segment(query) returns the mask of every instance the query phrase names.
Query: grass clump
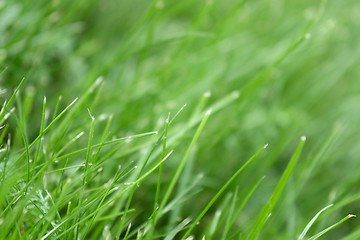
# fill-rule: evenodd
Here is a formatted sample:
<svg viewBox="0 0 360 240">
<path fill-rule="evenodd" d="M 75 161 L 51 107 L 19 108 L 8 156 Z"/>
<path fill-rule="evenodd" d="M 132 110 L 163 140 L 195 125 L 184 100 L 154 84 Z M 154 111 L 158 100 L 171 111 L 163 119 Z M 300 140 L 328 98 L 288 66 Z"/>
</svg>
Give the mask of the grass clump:
<svg viewBox="0 0 360 240">
<path fill-rule="evenodd" d="M 323 2 L 274 0 L 269 2 L 245 1 L 110 1 L 41 1 L 32 2 L 0 1 L 0 184 L 0 239 L 293 239 L 359 239 L 360 233 L 356 217 L 360 195 L 358 189 L 359 123 L 359 47 L 356 40 L 360 30 L 356 26 L 359 3 L 353 0 Z"/>
</svg>

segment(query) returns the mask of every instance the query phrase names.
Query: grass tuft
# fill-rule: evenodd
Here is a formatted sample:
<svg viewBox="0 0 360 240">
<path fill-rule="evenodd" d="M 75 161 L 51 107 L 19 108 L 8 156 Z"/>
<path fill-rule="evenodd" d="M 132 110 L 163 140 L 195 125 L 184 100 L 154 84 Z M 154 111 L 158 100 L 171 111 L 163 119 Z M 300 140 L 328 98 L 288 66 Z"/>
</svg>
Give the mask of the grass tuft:
<svg viewBox="0 0 360 240">
<path fill-rule="evenodd" d="M 294 0 L 248 1 L 139 0 L 135 1 L 26 1 L 0 1 L 0 239 L 124 239 L 128 240 L 177 239 L 248 239 L 331 239 L 354 240 L 360 238 L 360 225 L 352 213 L 359 215 L 359 194 L 360 112 L 359 58 L 360 54 L 358 19 L 360 2 L 355 0 L 331 1 Z"/>
</svg>

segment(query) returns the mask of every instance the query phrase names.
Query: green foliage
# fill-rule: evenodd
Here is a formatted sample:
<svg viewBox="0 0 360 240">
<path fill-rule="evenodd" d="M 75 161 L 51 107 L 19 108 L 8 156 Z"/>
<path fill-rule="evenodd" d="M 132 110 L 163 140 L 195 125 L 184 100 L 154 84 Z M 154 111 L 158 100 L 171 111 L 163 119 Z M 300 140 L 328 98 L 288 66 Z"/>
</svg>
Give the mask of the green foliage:
<svg viewBox="0 0 360 240">
<path fill-rule="evenodd" d="M 0 239 L 300 239 L 317 239 L 325 235 L 326 239 L 358 239 L 360 235 L 358 220 L 352 218 L 359 210 L 359 154 L 360 89 L 358 64 L 360 54 L 358 21 L 360 2 L 353 0 L 319 2 L 307 0 L 235 1 L 190 0 L 78 1 L 26 1 L 0 1 Z M 297 139 L 304 134 L 308 139 L 302 138 L 296 148 Z"/>
</svg>

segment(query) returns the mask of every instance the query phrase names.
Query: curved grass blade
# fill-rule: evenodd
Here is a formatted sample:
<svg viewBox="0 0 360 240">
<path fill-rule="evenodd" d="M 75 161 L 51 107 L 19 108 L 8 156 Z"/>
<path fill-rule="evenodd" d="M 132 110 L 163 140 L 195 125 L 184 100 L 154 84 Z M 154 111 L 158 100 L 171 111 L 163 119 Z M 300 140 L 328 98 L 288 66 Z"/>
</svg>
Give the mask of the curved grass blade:
<svg viewBox="0 0 360 240">
<path fill-rule="evenodd" d="M 14 167 L 19 160 L 25 155 L 27 154 L 27 153 L 35 144 L 51 127 L 58 119 L 60 119 L 63 114 L 75 103 L 77 99 L 76 99 L 68 105 L 60 114 L 56 117 L 40 135 L 30 144 L 28 146 L 22 154 L 13 162 L 12 166 Z M 22 190 L 15 196 L 13 198 L 9 203 L 2 213 L 0 213 L 0 216 L 2 216 L 6 213 L 9 208 L 15 201 L 15 200 L 19 198 L 28 187 L 31 182 L 37 177 L 40 175 L 41 171 L 40 171 L 32 178 L 30 180 Z M 46 166 L 42 168 L 44 169 L 48 165 L 44 165 Z M 49 164 L 51 163 L 47 163 L 45 164 Z"/>
<path fill-rule="evenodd" d="M 187 149 L 185 154 L 181 160 L 179 165 L 165 194 L 160 205 L 158 212 L 162 213 L 162 210 L 165 206 L 177 182 L 184 167 L 193 147 L 195 144 L 201 133 L 204 128 L 207 121 L 211 113 L 210 109 L 209 111 L 207 111 L 194 135 L 192 140 L 190 144 Z M 154 221 L 154 225 L 156 225 L 157 216 L 155 216 Z"/>
<path fill-rule="evenodd" d="M 131 227 L 131 222 L 128 226 L 127 230 L 123 239 L 126 240 L 130 231 Z"/>
<path fill-rule="evenodd" d="M 53 237 L 54 240 L 57 239 L 61 238 L 62 236 L 66 234 L 80 224 L 86 221 L 94 215 L 98 213 L 100 211 L 108 206 L 117 199 L 123 195 L 121 194 L 123 194 L 131 189 L 146 178 L 152 173 L 162 164 L 168 159 L 173 152 L 174 151 L 170 151 L 162 160 L 149 170 L 140 177 L 140 178 L 133 182 L 131 184 L 118 194 L 109 200 L 99 208 L 85 216 L 77 223 L 71 226 L 63 232 Z M 70 217 L 59 224 L 45 235 L 40 240 L 44 240 L 53 235 L 60 227 L 76 217 L 76 215 L 75 215 L 71 217 Z M 86 208 L 86 206 L 83 207 Z"/>
<path fill-rule="evenodd" d="M 300 235 L 298 239 L 299 240 L 305 239 L 304 238 L 306 234 L 310 228 L 314 223 L 320 215 L 323 212 L 329 208 L 333 206 L 333 204 L 331 204 L 327 206 L 319 211 L 311 220 L 307 225 L 303 231 Z"/>
<path fill-rule="evenodd" d="M 94 135 L 95 121 L 95 117 L 91 115 L 91 113 L 89 109 L 88 110 L 91 120 L 91 126 L 89 135 L 87 151 L 86 156 L 85 164 L 84 169 L 84 173 L 82 183 L 82 190 L 78 201 L 78 205 L 81 205 L 83 200 L 85 187 L 88 183 L 89 165 L 89 164 L 91 161 L 91 157 L 92 143 Z M 75 239 L 78 239 L 79 230 L 79 226 L 76 230 L 76 234 Z M 78 217 L 75 222 L 78 222 L 81 217 L 81 214 L 79 214 Z"/>
<path fill-rule="evenodd" d="M 52 121 L 35 139 L 30 145 L 29 143 L 29 149 L 30 149 L 35 145 L 37 141 L 39 141 L 42 136 L 49 131 L 49 130 L 55 123 L 56 122 L 65 114 L 72 105 L 76 102 L 78 98 L 76 98 Z M 13 165 L 15 165 L 17 161 L 19 161 L 26 153 L 26 151 L 24 151 L 18 158 L 14 163 Z"/>
<path fill-rule="evenodd" d="M 252 195 L 264 179 L 266 177 L 262 177 L 252 188 L 248 194 L 246 196 L 242 202 L 240 206 L 234 215 L 234 217 L 232 218 L 230 223 L 224 231 L 222 236 L 222 240 L 225 240 L 227 236 L 227 235 L 231 228 L 234 224 L 238 216 L 241 212 L 244 207 Z M 230 237 L 231 239 L 234 237 Z"/>
<path fill-rule="evenodd" d="M 230 223 L 235 209 L 236 203 L 236 201 L 238 197 L 238 192 L 239 186 L 237 186 L 233 196 L 232 199 L 230 206 L 228 209 L 227 214 L 225 221 L 224 228 L 222 232 L 221 239 L 222 240 L 226 239 L 226 237 L 231 227 Z"/>
<path fill-rule="evenodd" d="M 257 152 L 240 168 L 226 183 L 218 192 L 213 198 L 207 205 L 204 209 L 192 224 L 185 234 L 183 235 L 181 239 L 185 239 L 191 232 L 206 213 L 215 202 L 226 189 L 235 179 L 245 168 L 248 165 L 254 160 L 257 155 L 261 153 L 264 149 L 266 149 L 268 145 L 267 144 L 263 147 Z"/>
<path fill-rule="evenodd" d="M 98 205 L 96 210 L 98 210 L 102 205 L 105 199 L 108 195 L 110 190 L 111 190 L 115 183 L 119 175 L 121 167 L 119 165 L 117 172 L 116 172 L 114 177 L 111 183 L 107 188 L 107 189 L 104 195 L 100 201 Z M 91 227 L 97 215 L 98 214 L 94 214 L 89 223 L 84 235 L 83 234 L 83 238 L 84 240 Z"/>
<path fill-rule="evenodd" d="M 309 21 L 302 32 L 299 37 L 290 44 L 277 59 L 276 59 L 264 70 L 254 79 L 249 82 L 243 89 L 244 93 L 248 93 L 252 94 L 253 93 L 257 90 L 259 85 L 270 75 L 272 71 L 288 57 L 298 46 L 310 37 L 310 33 L 309 33 L 314 26 L 318 21 L 322 15 L 324 11 L 326 0 L 322 1 L 322 2 L 316 15 L 313 19 Z"/>
<path fill-rule="evenodd" d="M 103 78 L 102 77 L 98 77 L 95 81 L 87 90 L 81 97 L 81 98 L 74 108 L 73 108 L 69 111 L 67 115 L 59 125 L 52 135 L 52 139 L 59 139 L 59 138 L 63 133 L 68 125 L 74 118 L 74 116 L 81 108 L 86 102 L 93 93 L 98 86 L 103 82 Z"/>
<path fill-rule="evenodd" d="M 170 113 L 169 113 L 167 118 L 165 122 L 165 126 L 163 138 L 163 143 L 161 157 L 162 159 L 165 155 L 166 147 L 167 136 L 168 128 L 169 123 Z M 161 180 L 162 174 L 162 165 L 160 165 L 159 169 L 158 180 L 156 190 L 154 206 L 154 209 L 157 208 L 160 191 Z"/>
<path fill-rule="evenodd" d="M 12 95 L 5 105 L 6 106 L 3 106 L 0 112 L 0 125 L 2 125 L 2 124 L 5 120 L 5 118 L 4 117 L 7 111 L 7 110 L 12 103 L 16 95 L 23 83 L 25 79 L 24 77 L 20 82 L 16 89 L 14 91 Z"/>
<path fill-rule="evenodd" d="M 185 219 L 180 223 L 168 234 L 164 240 L 170 240 L 174 239 L 177 234 L 183 229 L 184 229 L 184 227 L 190 223 L 192 219 L 193 218 L 189 217 Z"/>
<path fill-rule="evenodd" d="M 40 130 L 39 134 L 40 136 L 43 131 L 45 119 L 46 102 L 46 97 L 44 97 L 43 102 L 42 116 Z M 40 137 L 38 142 L 36 152 L 34 158 L 32 171 L 34 171 L 40 151 L 41 146 L 42 138 Z"/>
<path fill-rule="evenodd" d="M 344 218 L 338 222 L 331 226 L 327 228 L 315 235 L 308 239 L 309 240 L 313 240 L 317 239 L 323 235 L 337 226 L 351 218 L 356 217 L 355 215 L 350 214 L 348 215 Z"/>
<path fill-rule="evenodd" d="M 143 133 L 135 135 L 124 137 L 119 138 L 107 141 L 102 143 L 92 145 L 92 149 L 98 148 L 102 148 L 100 147 L 116 144 L 125 141 L 127 141 L 140 138 L 150 136 L 159 134 L 158 133 L 158 131 L 153 131 L 151 132 Z M 57 161 L 68 158 L 75 155 L 85 152 L 89 149 L 87 148 L 83 148 L 72 152 L 58 157 L 53 160 L 56 161 Z"/>
<path fill-rule="evenodd" d="M 27 191 L 30 180 L 30 158 L 28 142 L 26 138 L 25 134 L 23 130 L 21 130 L 21 133 L 23 140 L 25 148 L 26 154 L 27 170 L 26 186 L 27 186 L 25 190 L 25 196 L 27 193 Z M 19 128 L 21 129 L 21 127 Z"/>
<path fill-rule="evenodd" d="M 286 184 L 287 183 L 294 168 L 302 151 L 306 138 L 305 136 L 302 136 L 296 150 L 293 155 L 279 182 L 272 195 L 258 216 L 252 228 L 248 238 L 249 240 L 253 240 L 256 239 L 272 211 L 282 192 L 283 191 Z"/>
</svg>

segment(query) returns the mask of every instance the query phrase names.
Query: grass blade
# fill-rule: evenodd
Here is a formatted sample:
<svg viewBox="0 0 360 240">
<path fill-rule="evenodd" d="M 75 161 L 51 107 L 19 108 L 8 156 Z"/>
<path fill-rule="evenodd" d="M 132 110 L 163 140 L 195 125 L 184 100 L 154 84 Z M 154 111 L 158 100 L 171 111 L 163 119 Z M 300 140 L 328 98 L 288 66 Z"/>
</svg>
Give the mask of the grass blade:
<svg viewBox="0 0 360 240">
<path fill-rule="evenodd" d="M 301 138 L 296 150 L 293 155 L 290 161 L 279 182 L 272 195 L 265 206 L 260 213 L 257 218 L 254 224 L 248 237 L 249 240 L 253 240 L 256 239 L 261 230 L 279 198 L 286 184 L 287 183 L 294 168 L 302 151 L 306 138 L 305 136 L 301 137 Z"/>
<path fill-rule="evenodd" d="M 329 208 L 333 206 L 333 204 L 331 204 L 327 206 L 319 211 L 311 220 L 307 225 L 303 231 L 300 235 L 298 239 L 299 240 L 305 239 L 304 238 L 306 234 L 310 228 L 314 223 L 320 215 L 323 212 Z"/>
<path fill-rule="evenodd" d="M 170 240 L 174 239 L 177 234 L 183 229 L 184 229 L 184 227 L 190 223 L 192 219 L 193 218 L 189 217 L 185 219 L 180 223 L 166 236 L 164 240 Z"/>
<path fill-rule="evenodd" d="M 112 182 L 111 183 L 108 187 L 104 195 L 98 205 L 96 211 L 98 211 L 102 205 L 105 199 L 108 195 L 110 190 L 111 190 L 115 183 L 117 179 L 120 172 L 121 167 L 119 165 L 117 172 L 116 172 Z M 83 239 L 85 239 L 87 234 L 89 231 L 97 215 L 98 214 L 94 214 L 89 223 L 84 235 L 83 234 Z"/>
<path fill-rule="evenodd" d="M 165 194 L 160 205 L 158 212 L 161 212 L 168 200 L 182 171 L 189 156 L 193 147 L 194 146 L 202 131 L 211 113 L 210 109 L 205 115 L 198 128 L 196 131 L 194 136 L 189 146 L 188 147 L 184 156 L 181 160 L 179 165 Z"/>
<path fill-rule="evenodd" d="M 206 213 L 209 209 L 215 202 L 226 189 L 235 179 L 255 158 L 258 155 L 265 149 L 266 149 L 268 145 L 267 144 L 263 147 L 257 152 L 240 168 L 226 183 L 217 193 L 213 198 L 207 205 L 196 219 L 192 224 L 185 234 L 183 235 L 181 239 L 185 239 L 191 232 Z"/>
<path fill-rule="evenodd" d="M 98 209 L 97 209 L 93 212 L 83 217 L 79 222 L 74 225 L 73 225 L 66 230 L 60 234 L 54 237 L 54 240 L 59 238 L 70 231 L 76 227 L 80 224 L 86 221 L 101 210 L 107 207 L 117 199 L 123 195 L 123 194 L 131 189 L 146 178 L 152 173 L 162 164 L 168 159 L 173 152 L 174 151 L 170 151 L 163 159 L 152 168 L 145 173 L 138 179 L 134 182 L 133 182 L 126 188 L 118 194 L 109 200 Z M 66 219 L 54 228 L 41 238 L 41 240 L 44 240 L 51 236 L 57 230 L 63 225 L 65 224 L 76 216 L 76 215 L 67 219 Z M 84 208 L 86 207 L 85 205 Z"/>
<path fill-rule="evenodd" d="M 209 237 L 212 238 L 215 233 L 218 228 L 219 230 L 219 221 L 222 214 L 222 211 L 221 210 L 217 210 L 214 215 L 212 222 L 210 225 L 209 232 Z"/>
<path fill-rule="evenodd" d="M 27 188 L 30 182 L 30 158 L 28 142 L 26 138 L 25 134 L 23 130 L 21 130 L 23 140 L 25 148 L 26 156 L 27 167 L 27 171 L 26 186 L 27 186 L 25 190 L 25 196 L 27 193 Z"/>
<path fill-rule="evenodd" d="M 237 186 L 233 196 L 232 198 L 233 198 L 231 202 L 229 209 L 228 207 L 228 211 L 225 222 L 224 226 L 225 225 L 221 235 L 221 240 L 222 240 L 226 239 L 227 235 L 230 230 L 231 226 L 231 218 L 233 215 L 235 209 L 236 203 L 236 201 L 238 197 L 238 186 Z"/>
<path fill-rule="evenodd" d="M 41 135 L 43 131 L 45 119 L 46 102 L 46 97 L 44 97 L 43 101 L 43 105 L 42 116 L 40 130 L 39 135 Z M 40 137 L 38 142 L 36 151 L 33 163 L 33 167 L 32 171 L 34 171 L 34 169 L 36 166 L 37 161 L 40 151 L 41 146 L 42 138 Z"/>
<path fill-rule="evenodd" d="M 47 133 L 52 126 L 65 114 L 68 110 L 77 100 L 77 98 L 76 98 L 52 121 L 44 130 L 41 134 L 37 136 L 33 142 L 29 145 L 29 149 L 31 149 L 40 139 L 43 135 Z M 14 163 L 15 166 L 16 162 L 20 160 L 26 153 L 26 151 L 24 151 L 18 158 Z"/>
<path fill-rule="evenodd" d="M 91 118 L 91 125 L 89 137 L 88 141 L 88 145 L 86 157 L 84 173 L 83 186 L 87 183 L 88 173 L 89 164 L 91 163 L 91 156 L 92 144 L 94 133 L 95 121 L 95 117 L 91 115 L 90 111 L 89 109 L 89 114 Z"/>
<path fill-rule="evenodd" d="M 337 226 L 341 224 L 351 218 L 356 217 L 357 216 L 350 214 L 348 215 L 344 218 L 342 219 L 338 222 L 331 226 L 327 228 L 315 235 L 308 239 L 309 240 L 313 240 L 317 239 L 323 235 Z"/>
<path fill-rule="evenodd" d="M 107 141 L 103 143 L 95 144 L 92 147 L 92 149 L 99 148 L 110 145 L 116 144 L 122 142 L 131 140 L 145 137 L 155 135 L 159 134 L 158 133 L 157 131 L 153 131 L 151 132 L 143 133 L 135 135 L 124 137 L 119 138 Z M 73 152 L 60 156 L 54 159 L 54 161 L 57 161 L 68 158 L 75 155 L 85 152 L 89 149 L 87 148 L 83 148 Z"/>
<path fill-rule="evenodd" d="M 80 206 L 82 203 L 82 199 L 83 201 L 85 187 L 88 183 L 88 174 L 89 164 L 91 161 L 92 139 L 93 141 L 95 122 L 95 117 L 91 115 L 89 108 L 88 110 L 91 120 L 91 125 L 88 142 L 88 146 L 87 150 L 85 163 L 84 170 L 84 174 L 82 182 L 82 189 L 81 194 L 79 198 L 78 205 Z M 75 239 L 78 239 L 79 229 L 79 224 L 77 229 L 76 227 L 76 234 Z M 80 213 L 76 221 L 74 222 L 78 222 L 81 217 L 81 215 Z"/>
<path fill-rule="evenodd" d="M 229 232 L 231 228 L 234 224 L 238 216 L 241 212 L 244 207 L 252 195 L 264 179 L 266 177 L 262 177 L 252 188 L 243 200 L 240 206 L 234 215 L 234 217 L 232 218 L 230 223 L 224 231 L 223 233 L 222 240 L 225 240 L 228 232 Z"/>
<path fill-rule="evenodd" d="M 154 209 L 157 208 L 158 204 L 159 195 L 160 191 L 161 180 L 162 174 L 162 165 L 160 165 L 159 169 L 158 180 L 156 189 L 155 200 Z M 167 118 L 165 122 L 165 127 L 163 139 L 163 145 L 162 150 L 161 157 L 162 159 L 165 155 L 166 147 L 167 136 L 168 128 L 169 123 L 170 113 L 169 113 Z"/>
<path fill-rule="evenodd" d="M 124 240 L 126 240 L 130 231 L 131 227 L 131 222 L 128 226 L 127 230 L 123 239 Z"/>
<path fill-rule="evenodd" d="M 16 89 L 14 91 L 12 95 L 5 105 L 6 106 L 3 106 L 0 112 L 0 125 L 2 125 L 2 124 L 5 120 L 5 118 L 4 117 L 8 109 L 12 103 L 17 93 L 21 87 L 25 79 L 24 77 L 20 82 Z"/>
</svg>

